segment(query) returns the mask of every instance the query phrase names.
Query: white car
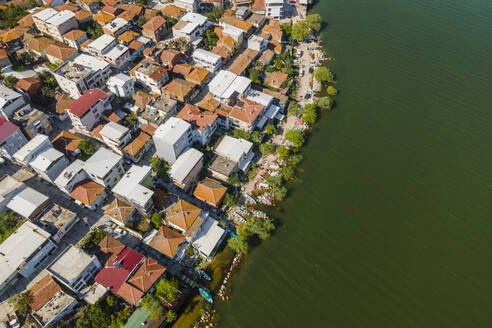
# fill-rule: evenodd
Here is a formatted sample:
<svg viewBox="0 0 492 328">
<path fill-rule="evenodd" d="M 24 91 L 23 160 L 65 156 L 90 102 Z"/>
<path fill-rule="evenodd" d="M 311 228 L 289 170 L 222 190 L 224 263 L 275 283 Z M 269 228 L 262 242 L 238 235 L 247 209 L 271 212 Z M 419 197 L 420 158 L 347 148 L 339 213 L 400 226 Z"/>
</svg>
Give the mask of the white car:
<svg viewBox="0 0 492 328">
<path fill-rule="evenodd" d="M 296 55 L 297 53 L 297 57 L 301 57 L 303 55 L 303 51 L 299 49 L 298 48 Z"/>
</svg>

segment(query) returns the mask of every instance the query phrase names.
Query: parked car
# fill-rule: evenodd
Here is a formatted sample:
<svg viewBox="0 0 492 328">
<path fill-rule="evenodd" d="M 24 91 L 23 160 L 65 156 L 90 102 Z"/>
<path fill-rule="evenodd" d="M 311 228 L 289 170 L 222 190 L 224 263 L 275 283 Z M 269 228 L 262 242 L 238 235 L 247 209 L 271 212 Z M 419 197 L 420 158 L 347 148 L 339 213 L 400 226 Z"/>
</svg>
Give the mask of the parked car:
<svg viewBox="0 0 492 328">
<path fill-rule="evenodd" d="M 297 52 L 297 57 L 301 57 L 303 54 L 302 50 L 298 49 Z"/>
</svg>

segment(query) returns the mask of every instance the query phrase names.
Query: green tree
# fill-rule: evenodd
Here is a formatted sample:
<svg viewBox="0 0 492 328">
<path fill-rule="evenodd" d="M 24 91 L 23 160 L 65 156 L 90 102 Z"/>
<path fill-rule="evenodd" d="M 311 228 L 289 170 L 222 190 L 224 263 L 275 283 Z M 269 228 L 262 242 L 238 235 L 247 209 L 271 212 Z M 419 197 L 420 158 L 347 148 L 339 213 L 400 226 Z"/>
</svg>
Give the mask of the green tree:
<svg viewBox="0 0 492 328">
<path fill-rule="evenodd" d="M 314 71 L 314 75 L 315 79 L 322 83 L 328 82 L 329 83 L 333 82 L 334 78 L 334 76 L 333 74 L 327 67 L 321 66 Z"/>
<path fill-rule="evenodd" d="M 288 161 L 290 165 L 295 166 L 299 164 L 303 159 L 303 156 L 299 154 L 296 154 L 289 157 L 289 161 Z"/>
<path fill-rule="evenodd" d="M 330 86 L 332 85 L 328 86 L 327 91 L 328 95 L 332 96 L 336 96 L 338 92 L 338 90 L 332 86 Z"/>
<path fill-rule="evenodd" d="M 22 225 L 23 221 L 19 218 L 9 211 L 6 211 L 0 214 L 0 243 L 4 241 L 7 238 Z"/>
<path fill-rule="evenodd" d="M 262 136 L 260 132 L 256 130 L 251 133 L 251 140 L 256 143 L 257 143 L 261 142 L 262 138 Z"/>
<path fill-rule="evenodd" d="M 237 194 L 226 193 L 223 203 L 227 206 L 229 207 L 233 207 L 237 204 L 239 197 L 239 195 Z"/>
<path fill-rule="evenodd" d="M 286 197 L 287 193 L 288 192 L 286 187 L 282 186 L 278 187 L 276 187 L 271 190 L 274 196 L 277 201 L 281 201 Z"/>
<path fill-rule="evenodd" d="M 310 28 L 306 22 L 307 21 L 300 21 L 292 26 L 292 36 L 296 41 L 300 41 L 307 37 L 311 34 Z"/>
<path fill-rule="evenodd" d="M 13 306 L 15 311 L 16 311 L 23 316 L 27 316 L 26 315 L 29 310 L 29 297 L 30 297 L 28 292 L 24 292 L 24 293 L 17 294 L 13 296 L 9 299 L 8 303 Z"/>
<path fill-rule="evenodd" d="M 83 139 L 79 144 L 78 149 L 80 149 L 83 154 L 91 156 L 95 151 L 95 144 L 89 139 Z"/>
<path fill-rule="evenodd" d="M 205 33 L 205 35 L 203 40 L 205 47 L 209 50 L 210 50 L 216 46 L 218 40 L 218 36 L 217 35 L 212 28 L 209 28 Z"/>
<path fill-rule="evenodd" d="M 85 236 L 80 242 L 80 246 L 83 250 L 92 251 L 96 249 L 98 245 L 106 235 L 105 231 L 103 229 L 99 229 L 97 230 L 92 232 Z"/>
<path fill-rule="evenodd" d="M 265 126 L 265 133 L 268 135 L 273 135 L 277 133 L 276 127 L 272 124 L 269 124 Z"/>
<path fill-rule="evenodd" d="M 143 6 L 148 6 L 148 5 L 150 1 L 151 0 L 136 0 L 136 3 Z"/>
<path fill-rule="evenodd" d="M 137 117 L 135 113 L 131 112 L 125 116 L 124 121 L 125 125 L 130 128 L 135 126 L 137 123 Z"/>
<path fill-rule="evenodd" d="M 260 152 L 264 155 L 268 155 L 272 153 L 274 149 L 274 147 L 271 142 L 268 142 L 264 143 L 259 146 Z"/>
<path fill-rule="evenodd" d="M 238 129 L 234 129 L 233 132 L 233 136 L 236 138 L 241 138 L 246 140 L 250 140 L 251 139 L 251 135 L 246 131 L 245 131 Z"/>
<path fill-rule="evenodd" d="M 86 33 L 88 34 L 89 39 L 94 40 L 98 38 L 104 34 L 104 32 L 101 26 L 96 21 L 92 21 L 87 25 L 86 29 Z"/>
<path fill-rule="evenodd" d="M 317 110 L 315 105 L 309 104 L 304 107 L 302 118 L 306 123 L 311 124 L 311 125 L 315 123 L 317 119 Z"/>
<path fill-rule="evenodd" d="M 297 102 L 291 101 L 288 106 L 288 115 L 292 115 L 293 116 L 297 114 L 299 109 Z"/>
<path fill-rule="evenodd" d="M 130 316 L 131 312 L 129 308 L 126 307 L 120 311 L 115 314 L 117 315 L 111 314 L 111 325 L 109 325 L 113 328 L 119 328 L 124 326 L 127 320 Z"/>
<path fill-rule="evenodd" d="M 144 16 L 140 16 L 137 21 L 137 26 L 142 27 L 147 21 L 147 20 Z"/>
<path fill-rule="evenodd" d="M 326 110 L 331 110 L 333 101 L 332 100 L 330 97 L 322 97 L 318 100 L 317 104 L 321 109 Z"/>
<path fill-rule="evenodd" d="M 284 35 L 286 39 L 289 43 L 292 43 L 293 38 L 292 37 L 292 24 L 290 23 L 284 23 L 282 24 L 281 25 L 281 29 L 283 30 L 284 34 Z"/>
<path fill-rule="evenodd" d="M 288 158 L 289 156 L 289 149 L 287 147 L 283 146 L 279 146 L 278 148 L 277 146 L 276 152 L 279 157 L 279 158 L 283 160 Z"/>
<path fill-rule="evenodd" d="M 151 217 L 151 221 L 155 228 L 157 229 L 163 224 L 162 220 L 163 220 L 162 214 L 160 213 L 153 213 Z"/>
<path fill-rule="evenodd" d="M 178 286 L 178 281 L 174 278 L 173 278 L 169 280 L 167 279 L 161 279 L 156 286 L 156 296 L 164 298 L 166 301 L 171 303 L 177 301 L 179 297 Z"/>
<path fill-rule="evenodd" d="M 173 310 L 169 310 L 167 313 L 166 320 L 167 323 L 172 323 L 177 320 L 177 315 Z"/>
<path fill-rule="evenodd" d="M 250 234 L 254 234 L 258 235 L 259 238 L 264 240 L 270 237 L 271 233 L 275 228 L 275 227 L 271 219 L 264 219 L 264 220 L 253 217 L 254 218 L 249 219 L 245 225 L 247 229 L 248 229 Z"/>
<path fill-rule="evenodd" d="M 13 89 L 15 85 L 18 81 L 19 79 L 14 76 L 10 75 L 4 78 L 4 82 L 3 80 L 5 86 L 11 89 Z"/>
<path fill-rule="evenodd" d="M 254 83 L 260 85 L 262 84 L 261 80 L 262 76 L 262 72 L 257 68 L 255 67 L 251 67 L 248 72 L 249 72 L 249 79 Z"/>
<path fill-rule="evenodd" d="M 140 305 L 141 304 L 150 314 L 150 320 L 156 320 L 163 316 L 163 307 L 155 295 L 149 294 L 142 298 Z"/>
<path fill-rule="evenodd" d="M 282 167 L 280 170 L 281 175 L 284 180 L 287 181 L 291 180 L 294 176 L 295 172 L 294 168 L 291 166 L 284 166 L 286 167 Z"/>
<path fill-rule="evenodd" d="M 295 129 L 291 129 L 286 132 L 286 139 L 294 144 L 294 146 L 298 148 L 302 146 L 304 143 L 304 132 L 300 130 Z"/>
<path fill-rule="evenodd" d="M 224 8 L 221 6 L 214 6 L 214 8 L 208 13 L 203 14 L 210 20 L 217 23 L 222 16 L 224 12 Z"/>
<path fill-rule="evenodd" d="M 228 178 L 227 183 L 233 186 L 239 185 L 240 183 L 239 175 L 236 173 L 234 173 Z"/>
<path fill-rule="evenodd" d="M 321 16 L 318 14 L 311 14 L 306 17 L 306 23 L 307 25 L 312 31 L 319 32 L 321 28 Z"/>
<path fill-rule="evenodd" d="M 160 178 L 164 180 L 168 180 L 168 175 L 167 171 L 169 167 L 163 160 L 157 157 L 153 157 L 151 160 L 152 169 Z"/>
</svg>

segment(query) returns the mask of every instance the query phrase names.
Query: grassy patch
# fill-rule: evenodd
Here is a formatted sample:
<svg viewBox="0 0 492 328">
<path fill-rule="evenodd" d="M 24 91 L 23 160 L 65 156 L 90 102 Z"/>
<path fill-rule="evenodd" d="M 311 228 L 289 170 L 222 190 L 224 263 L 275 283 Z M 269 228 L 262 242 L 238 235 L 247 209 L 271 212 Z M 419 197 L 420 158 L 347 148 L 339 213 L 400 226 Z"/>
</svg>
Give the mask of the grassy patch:
<svg viewBox="0 0 492 328">
<path fill-rule="evenodd" d="M 216 291 L 219 287 L 226 273 L 228 267 L 232 261 L 235 255 L 235 253 L 227 244 L 222 251 L 217 254 L 212 262 L 208 267 L 208 271 L 212 273 L 211 275 L 212 279 L 209 285 L 209 287 L 212 291 Z"/>
<path fill-rule="evenodd" d="M 196 295 L 192 300 L 188 306 L 185 310 L 179 317 L 172 327 L 175 328 L 187 328 L 192 327 L 194 323 L 198 320 L 201 314 L 201 310 L 204 308 L 205 302 L 200 295 Z"/>
</svg>

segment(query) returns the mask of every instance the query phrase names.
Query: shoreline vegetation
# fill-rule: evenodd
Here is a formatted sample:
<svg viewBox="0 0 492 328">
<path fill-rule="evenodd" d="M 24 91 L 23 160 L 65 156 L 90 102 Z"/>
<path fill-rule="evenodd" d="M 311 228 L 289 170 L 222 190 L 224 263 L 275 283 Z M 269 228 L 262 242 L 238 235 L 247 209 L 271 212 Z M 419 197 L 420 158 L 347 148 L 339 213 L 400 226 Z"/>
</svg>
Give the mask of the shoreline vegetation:
<svg viewBox="0 0 492 328">
<path fill-rule="evenodd" d="M 275 221 L 264 212 L 270 207 L 277 207 L 288 195 L 287 182 L 302 182 L 295 176 L 303 159 L 301 152 L 322 112 L 333 110 L 338 91 L 335 87 L 336 81 L 334 73 L 325 65 L 336 58 L 327 58 L 321 44 L 319 33 L 322 27 L 321 16 L 317 14 L 311 14 L 302 19 L 298 16 L 281 25 L 286 43 L 290 45 L 282 54 L 274 59 L 273 64 L 274 68 L 253 66 L 249 73 L 249 78 L 257 84 L 267 86 L 261 80 L 261 70 L 276 70 L 288 74 L 292 84 L 285 118 L 278 126 L 266 125 L 263 136 L 258 130 L 250 134 L 239 130 L 234 131 L 234 136 L 252 141 L 261 157 L 244 177 L 232 176 L 228 182 L 231 187 L 224 201 L 228 208 L 229 217 L 237 221 L 235 225 L 226 226 L 231 236 L 223 249 L 219 251 L 212 262 L 206 268 L 213 280 L 206 287 L 224 303 L 230 299 L 232 292 L 231 285 L 234 273 L 239 270 L 240 264 L 246 257 L 251 247 L 256 247 L 264 240 L 268 239 L 275 230 Z M 206 301 L 198 294 L 193 297 L 190 303 L 174 323 L 173 328 L 197 327 L 215 327 L 220 319 L 214 306 Z M 304 61 L 292 59 L 301 56 L 306 50 L 315 64 L 303 65 Z M 237 213 L 245 222 L 240 222 L 235 219 L 233 209 L 239 207 L 243 209 Z M 313 78 L 308 86 L 302 85 L 305 78 Z M 306 47 L 314 41 L 316 47 Z M 305 90 L 311 91 L 308 97 Z"/>
</svg>

